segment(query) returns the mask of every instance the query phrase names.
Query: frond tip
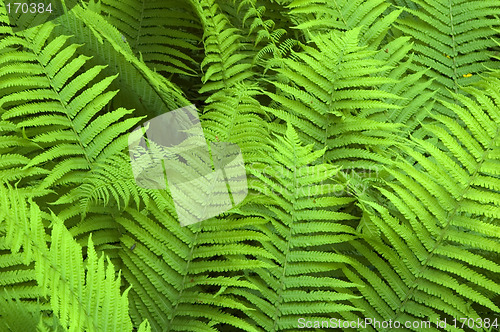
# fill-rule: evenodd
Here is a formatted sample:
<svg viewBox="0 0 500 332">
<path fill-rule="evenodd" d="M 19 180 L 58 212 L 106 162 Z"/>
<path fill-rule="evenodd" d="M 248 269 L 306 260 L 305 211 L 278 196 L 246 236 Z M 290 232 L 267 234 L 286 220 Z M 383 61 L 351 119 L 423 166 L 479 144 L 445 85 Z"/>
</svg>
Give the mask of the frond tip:
<svg viewBox="0 0 500 332">
<path fill-rule="evenodd" d="M 82 247 L 76 241 L 60 219 L 54 214 L 50 215 L 41 213 L 37 204 L 16 189 L 7 188 L 3 184 L 0 188 L 3 198 L 0 204 L 0 211 L 10 211 L 1 216 L 0 223 L 6 223 L 7 230 L 15 226 L 19 235 L 15 237 L 12 233 L 7 235 L 7 240 L 14 253 L 19 247 L 23 248 L 22 255 L 26 256 L 29 263 L 32 257 L 36 265 L 34 270 L 40 293 L 50 298 L 50 309 L 57 318 L 58 324 L 62 327 L 71 331 L 132 331 L 132 324 L 128 311 L 128 289 L 121 293 L 121 273 L 116 274 L 114 266 L 110 260 L 103 255 L 99 257 L 95 250 L 91 236 L 89 237 L 85 262 L 82 253 Z M 50 249 L 47 243 L 43 223 L 48 220 L 52 222 L 52 232 L 50 238 Z M 38 301 L 44 301 L 41 296 Z"/>
</svg>

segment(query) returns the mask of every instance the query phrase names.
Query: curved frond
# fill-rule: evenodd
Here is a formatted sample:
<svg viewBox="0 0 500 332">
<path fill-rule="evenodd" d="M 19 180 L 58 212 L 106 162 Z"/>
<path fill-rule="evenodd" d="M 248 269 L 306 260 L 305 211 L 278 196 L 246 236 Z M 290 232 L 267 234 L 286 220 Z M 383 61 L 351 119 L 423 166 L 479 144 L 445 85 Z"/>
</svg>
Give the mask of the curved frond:
<svg viewBox="0 0 500 332">
<path fill-rule="evenodd" d="M 40 183 L 40 189 L 82 182 L 82 173 L 90 169 L 96 161 L 104 159 L 126 148 L 126 134 L 140 119 L 131 117 L 132 111 L 120 108 L 106 114 L 102 112 L 103 106 L 109 103 L 117 92 L 107 90 L 115 77 L 100 78 L 103 66 L 86 67 L 89 57 L 75 54 L 80 45 L 67 43 L 69 36 L 50 37 L 55 25 L 50 22 L 37 29 L 26 33 L 24 38 L 12 36 L 3 39 L 3 47 L 19 46 L 24 48 L 25 57 L 9 57 L 9 51 L 1 54 L 9 60 L 4 62 L 5 68 L 10 68 L 9 77 L 24 79 L 16 81 L 12 79 L 11 85 L 0 90 L 0 103 L 2 118 L 13 123 L 22 130 L 23 135 L 38 147 L 29 153 L 25 153 L 24 157 L 32 157 L 23 166 L 23 170 L 41 166 L 50 172 Z M 23 80 L 33 81 L 27 87 Z"/>
<path fill-rule="evenodd" d="M 394 177 L 377 189 L 386 203 L 378 202 L 361 197 L 360 203 L 365 217 L 377 231 L 364 234 L 364 241 L 354 241 L 353 246 L 370 262 L 369 270 L 364 260 L 352 265 L 352 270 L 346 272 L 352 282 L 363 282 L 366 287 L 360 290 L 366 300 L 357 304 L 366 309 L 378 319 L 400 321 L 428 319 L 432 321 L 446 317 L 469 317 L 475 319 L 486 316 L 490 313 L 500 313 L 500 307 L 492 299 L 500 290 L 499 272 L 500 238 L 500 161 L 499 157 L 500 139 L 500 87 L 498 79 L 491 79 L 477 87 L 470 87 L 464 90 L 472 96 L 454 95 L 465 107 L 444 101 L 442 105 L 453 111 L 468 127 L 461 127 L 453 117 L 435 114 L 436 123 L 424 125 L 429 135 L 438 139 L 439 145 L 430 140 L 414 138 L 414 145 L 404 149 L 416 162 L 415 166 L 405 160 L 397 161 L 388 172 Z"/>
<path fill-rule="evenodd" d="M 113 88 L 120 90 L 120 98 L 115 103 L 115 108 L 120 107 L 134 108 L 140 115 L 158 115 L 190 104 L 176 85 L 150 68 L 140 59 L 136 57 L 129 43 L 123 43 L 122 34 L 103 17 L 91 9 L 76 5 L 66 14 L 53 21 L 59 25 L 54 29 L 58 33 L 64 35 L 72 35 L 74 41 L 82 45 L 82 51 L 93 55 L 92 64 L 97 65 L 104 65 L 108 68 L 103 72 L 110 76 L 118 73 L 119 75 Z"/>
</svg>

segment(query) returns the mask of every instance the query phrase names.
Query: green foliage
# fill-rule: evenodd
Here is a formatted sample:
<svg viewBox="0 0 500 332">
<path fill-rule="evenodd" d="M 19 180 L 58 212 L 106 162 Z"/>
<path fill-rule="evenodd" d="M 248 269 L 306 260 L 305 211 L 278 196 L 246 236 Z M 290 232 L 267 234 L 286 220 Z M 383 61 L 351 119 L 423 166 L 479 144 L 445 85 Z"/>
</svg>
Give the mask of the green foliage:
<svg viewBox="0 0 500 332">
<path fill-rule="evenodd" d="M 430 89 L 437 92 L 439 98 L 449 101 L 455 100 L 450 91 L 457 93 L 461 92 L 460 87 L 468 85 L 481 79 L 481 75 L 492 69 L 498 69 L 498 62 L 494 58 L 493 47 L 496 46 L 495 38 L 498 21 L 495 17 L 500 9 L 499 3 L 495 1 L 476 0 L 472 1 L 455 0 L 447 2 L 413 0 L 412 3 L 418 7 L 408 6 L 404 10 L 409 14 L 397 22 L 396 27 L 403 33 L 412 37 L 415 43 L 414 50 L 416 56 L 412 68 L 414 70 L 431 69 L 425 73 L 428 78 L 435 79 Z M 451 115 L 448 109 L 437 104 L 435 109 L 445 114 Z"/>
<path fill-rule="evenodd" d="M 106 0 L 98 3 L 94 10 L 103 14 L 111 24 L 117 28 L 123 35 L 123 42 L 129 44 L 134 53 L 143 60 L 150 68 L 154 68 L 160 72 L 193 76 L 200 72 L 197 66 L 199 47 L 201 27 L 188 1 L 138 1 L 134 0 L 112 1 Z"/>
<path fill-rule="evenodd" d="M 0 331 L 292 331 L 300 329 L 300 320 L 323 322 L 372 319 L 404 323 L 431 321 L 430 331 L 438 331 L 436 319 L 475 318 L 475 327 L 447 326 L 450 331 L 492 331 L 499 326 L 479 327 L 476 319 L 500 320 L 500 78 L 497 37 L 500 8 L 496 1 L 432 0 L 246 0 L 242 1 L 78 0 L 76 5 L 52 21 L 18 32 L 7 14 L 7 1 L 0 0 Z M 224 214 L 181 228 L 170 189 L 144 189 L 134 179 L 127 145 L 130 132 L 143 122 L 194 102 L 208 143 L 229 142 L 238 145 L 244 158 L 249 191 L 245 200 Z M 181 208 L 190 210 L 200 192 L 194 187 Z M 369 325 L 364 330 L 392 330 Z M 188 179 L 197 175 L 180 169 Z"/>
<path fill-rule="evenodd" d="M 338 186 L 332 179 L 337 175 L 339 168 L 329 164 L 310 165 L 324 154 L 324 149 L 313 151 L 313 145 L 303 147 L 296 132 L 289 126 L 285 136 L 272 141 L 273 151 L 268 162 L 252 173 L 262 181 L 254 188 L 266 198 L 265 209 L 257 213 L 270 221 L 258 227 L 271 241 L 264 243 L 264 248 L 275 256 L 269 261 L 270 267 L 249 272 L 247 278 L 258 287 L 258 291 L 240 289 L 233 292 L 248 299 L 256 308 L 247 314 L 265 331 L 287 330 L 297 327 L 297 318 L 311 316 L 326 319 L 333 312 L 341 313 L 359 310 L 345 303 L 356 296 L 344 290 L 358 286 L 343 280 L 337 271 L 350 260 L 348 256 L 331 252 L 330 247 L 346 243 L 356 238 L 355 230 L 348 224 L 357 218 L 341 210 L 348 204 L 354 201 L 352 197 L 335 197 Z"/>
<path fill-rule="evenodd" d="M 500 267 L 498 259 L 500 235 L 499 180 L 500 169 L 499 148 L 500 127 L 499 80 L 491 79 L 477 87 L 464 89 L 474 98 L 469 98 L 462 95 L 454 95 L 464 106 L 453 105 L 447 102 L 441 102 L 456 114 L 468 126 L 462 127 L 452 118 L 439 114 L 434 115 L 435 123 L 424 126 L 430 138 L 416 140 L 405 148 L 405 154 L 417 161 L 415 165 L 408 162 L 410 158 L 398 160 L 389 172 L 393 176 L 375 189 L 381 199 L 390 203 L 385 205 L 362 198 L 359 203 L 368 222 L 374 225 L 375 234 L 366 233 L 361 241 L 351 244 L 372 262 L 374 269 L 370 272 L 360 261 L 354 264 L 348 274 L 353 282 L 359 282 L 364 278 L 370 285 L 381 285 L 384 279 L 383 292 L 371 286 L 362 291 L 366 301 L 360 302 L 359 307 L 369 307 L 379 319 L 405 320 L 429 318 L 435 320 L 442 316 L 442 312 L 452 317 L 469 317 L 476 319 L 499 310 L 498 301 L 493 300 L 500 291 Z M 438 144 L 433 143 L 432 138 L 438 139 Z M 384 276 L 389 271 L 395 271 Z"/>
<path fill-rule="evenodd" d="M 12 254 L 17 255 L 22 262 L 29 266 L 34 261 L 34 267 L 24 270 L 34 276 L 37 283 L 36 290 L 41 299 L 50 297 L 50 308 L 59 327 L 70 330 L 112 331 L 110 330 L 131 331 L 132 326 L 128 311 L 128 289 L 121 295 L 120 287 L 121 281 L 120 274 L 116 275 L 113 264 L 108 260 L 105 266 L 104 255 L 98 256 L 89 236 L 85 262 L 82 253 L 82 248 L 68 231 L 61 220 L 54 215 L 45 215 L 31 197 L 26 198 L 19 191 L 1 186 L 0 192 L 3 199 L 0 206 L 2 213 L 1 225 L 5 243 L 11 248 Z M 37 317 L 42 317 L 44 306 L 31 306 L 6 298 L 1 305 L 12 314 L 17 312 L 16 318 L 8 316 L 2 319 L 3 327 L 9 329 L 19 329 L 18 320 L 27 325 L 31 323 L 33 329 Z M 46 230 L 42 219 L 48 220 L 52 228 L 48 247 Z M 24 281 L 21 273 L 16 273 L 14 280 Z M 11 271 L 22 272 L 22 269 Z"/>
</svg>

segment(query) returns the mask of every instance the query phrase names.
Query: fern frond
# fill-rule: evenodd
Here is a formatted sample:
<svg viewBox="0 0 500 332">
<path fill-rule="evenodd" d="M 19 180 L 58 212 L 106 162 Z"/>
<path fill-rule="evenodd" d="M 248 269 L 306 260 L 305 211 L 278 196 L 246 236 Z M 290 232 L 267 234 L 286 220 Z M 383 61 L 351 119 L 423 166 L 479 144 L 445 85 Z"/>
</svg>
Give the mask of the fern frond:
<svg viewBox="0 0 500 332">
<path fill-rule="evenodd" d="M 19 300 L 19 297 L 14 297 L 10 296 L 5 287 L 4 289 L 6 294 L 0 296 L 0 311 L 1 315 L 0 320 L 0 329 L 4 331 L 36 331 L 39 322 L 42 316 L 40 311 L 40 307 L 35 308 L 35 312 L 32 312 L 33 308 L 29 308 L 26 303 Z"/>
<path fill-rule="evenodd" d="M 285 82 L 273 82 L 279 93 L 265 93 L 277 103 L 281 104 L 280 108 L 264 107 L 270 113 L 284 121 L 273 128 L 283 133 L 285 122 L 295 126 L 306 143 L 314 143 L 318 149 L 326 148 L 324 160 L 337 162 L 346 167 L 356 166 L 348 160 L 356 157 L 359 166 L 373 166 L 374 162 L 388 162 L 382 153 L 368 151 L 358 146 L 373 143 L 379 148 L 396 144 L 394 132 L 398 125 L 367 119 L 360 120 L 355 116 L 360 112 L 372 109 L 397 109 L 401 107 L 388 101 L 401 99 L 397 95 L 375 88 L 385 84 L 396 84 L 397 80 L 377 75 L 391 68 L 382 61 L 374 59 L 374 53 L 358 45 L 359 28 L 343 33 L 334 32 L 314 39 L 317 43 L 316 47 L 303 45 L 304 52 L 294 53 L 293 58 L 283 59 L 284 67 L 278 70 Z"/>
<path fill-rule="evenodd" d="M 197 75 L 198 59 L 194 60 L 199 50 L 198 45 L 201 41 L 199 32 L 201 28 L 195 14 L 187 1 L 160 1 L 130 0 L 110 1 L 106 0 L 101 2 L 100 8 L 108 21 L 123 34 L 123 42 L 129 44 L 134 53 L 144 61 L 150 68 L 154 68 L 159 72 L 180 74 L 192 76 Z"/>
<path fill-rule="evenodd" d="M 370 50 L 379 48 L 385 39 L 392 25 L 402 12 L 401 9 L 393 10 L 389 10 L 390 4 L 383 0 L 357 0 L 353 1 L 341 0 L 328 1 L 324 0 L 307 1 L 295 0 L 288 4 L 289 10 L 288 14 L 297 25 L 296 28 L 302 30 L 306 36 L 310 38 L 315 35 L 326 33 L 332 30 L 341 31 L 347 31 L 356 28 L 360 28 L 360 43 L 364 46 L 369 46 Z"/>
<path fill-rule="evenodd" d="M 66 14 L 53 21 L 58 24 L 55 30 L 60 35 L 72 35 L 73 40 L 82 45 L 82 51 L 93 55 L 92 65 L 107 65 L 104 74 L 111 76 L 118 73 L 116 84 L 111 87 L 120 90 L 120 98 L 114 102 L 115 108 L 124 107 L 136 109 L 136 114 L 149 115 L 158 115 L 191 104 L 185 98 L 180 90 L 166 78 L 155 72 L 142 61 L 135 56 L 129 44 L 123 42 L 121 33 L 103 17 L 91 9 L 76 5 Z"/>
<path fill-rule="evenodd" d="M 0 181 L 4 182 L 13 181 L 18 181 L 22 180 L 23 183 L 27 183 L 34 178 L 36 179 L 41 176 L 45 176 L 49 174 L 49 171 L 41 167 L 32 167 L 27 169 L 26 166 L 31 160 L 26 156 L 31 152 L 38 150 L 41 146 L 29 140 L 26 136 L 26 132 L 18 128 L 15 123 L 7 121 L 0 120 Z"/>
<path fill-rule="evenodd" d="M 405 18 L 398 20 L 397 29 L 413 38 L 415 55 L 412 68 L 415 72 L 430 68 L 424 76 L 434 81 L 429 90 L 436 91 L 439 98 L 452 102 L 457 102 L 450 94 L 449 90 L 457 93 L 461 91 L 459 87 L 468 85 L 479 80 L 481 75 L 489 70 L 498 68 L 498 62 L 491 58 L 491 50 L 497 45 L 493 39 L 496 34 L 495 28 L 499 28 L 497 20 L 490 15 L 500 10 L 498 2 L 481 0 L 469 1 L 453 0 L 445 4 L 439 1 L 424 1 L 416 0 L 412 1 L 418 8 L 404 8 L 410 15 Z M 435 104 L 436 109 L 444 114 L 449 115 L 450 110 L 440 104 Z"/>
<path fill-rule="evenodd" d="M 410 134 L 419 137 L 421 129 L 421 124 L 426 122 L 429 114 L 429 110 L 434 106 L 436 92 L 429 90 L 434 80 L 424 80 L 425 75 L 428 70 L 424 70 L 414 73 L 412 69 L 412 64 L 414 60 L 414 56 L 410 54 L 413 47 L 409 37 L 398 37 L 384 46 L 375 57 L 378 60 L 385 61 L 391 68 L 379 74 L 394 80 L 392 83 L 383 84 L 380 89 L 402 97 L 401 99 L 388 99 L 387 101 L 400 107 L 387 110 L 385 109 L 369 108 L 361 110 L 358 116 L 362 118 L 367 118 L 381 122 L 396 123 L 404 125 L 400 128 L 400 135 L 407 138 Z"/>
<path fill-rule="evenodd" d="M 203 86 L 199 93 L 212 92 L 224 88 L 231 87 L 247 78 L 252 76 L 251 68 L 251 64 L 242 47 L 241 38 L 238 29 L 229 26 L 229 21 L 219 9 L 214 0 L 193 0 L 192 2 L 201 20 L 204 30 L 204 36 L 203 40 L 205 48 L 205 57 L 201 64 L 204 73 L 202 78 Z"/>
<path fill-rule="evenodd" d="M 383 186 L 376 186 L 386 203 L 376 202 L 361 198 L 360 205 L 364 211 L 364 216 L 376 227 L 379 235 L 364 235 L 364 241 L 354 241 L 353 246 L 371 263 L 372 271 L 361 261 L 345 273 L 352 282 L 364 282 L 366 287 L 360 290 L 366 300 L 357 303 L 362 308 L 369 308 L 377 319 L 400 321 L 428 319 L 434 321 L 439 317 L 469 317 L 475 319 L 484 316 L 486 312 L 499 313 L 500 307 L 490 299 L 500 292 L 499 266 L 500 216 L 499 154 L 500 130 L 499 80 L 491 78 L 475 87 L 463 88 L 471 97 L 458 94 L 452 94 L 464 107 L 442 100 L 442 105 L 453 111 L 466 126 L 462 126 L 452 117 L 440 114 L 433 115 L 436 123 L 423 125 L 429 139 L 413 138 L 414 144 L 404 149 L 415 165 L 404 159 L 396 162 L 388 172 L 394 177 Z"/>
<path fill-rule="evenodd" d="M 138 186 L 135 181 L 130 163 L 130 157 L 121 151 L 95 164 L 94 168 L 90 170 L 86 177 L 80 185 L 67 194 L 62 196 L 58 199 L 58 203 L 68 203 L 79 202 L 81 212 L 88 211 L 90 206 L 94 204 L 106 206 L 116 204 L 119 211 L 130 205 L 132 199 L 139 210 L 141 203 L 147 201 L 149 197 L 146 190 Z"/>
<path fill-rule="evenodd" d="M 292 38 L 287 30 L 291 22 L 287 22 L 286 12 L 282 5 L 274 3 L 262 3 L 256 0 L 245 0 L 238 3 L 237 11 L 241 17 L 241 26 L 247 30 L 247 38 L 254 43 L 255 53 L 253 57 L 253 63 L 263 64 L 264 69 L 267 68 L 266 63 L 267 54 L 276 59 L 283 58 L 290 51 L 292 47 L 298 45 L 298 41 Z M 268 43 L 258 49 L 257 45 L 263 45 L 263 43 Z M 273 17 L 273 14 L 277 14 L 281 17 Z"/>
<path fill-rule="evenodd" d="M 232 87 L 216 92 L 207 99 L 204 114 L 201 118 L 204 128 L 206 128 L 207 138 L 211 141 L 231 142 L 237 144 L 241 150 L 246 164 L 250 167 L 253 162 L 261 158 L 261 153 L 268 153 L 269 149 L 267 144 L 267 140 L 269 136 L 269 127 L 265 120 L 266 115 L 257 99 L 261 93 L 255 84 L 244 82 Z"/>
<path fill-rule="evenodd" d="M 130 293 L 134 306 L 132 313 L 133 317 L 140 321 L 146 317 L 155 329 L 178 331 L 188 329 L 197 329 L 208 330 L 211 325 L 228 325 L 248 331 L 256 331 L 251 325 L 241 318 L 229 313 L 228 310 L 246 311 L 247 307 L 242 301 L 224 292 L 227 287 L 255 288 L 250 283 L 237 277 L 245 270 L 268 266 L 260 257 L 269 257 L 269 253 L 257 247 L 243 244 L 247 241 L 259 243 L 268 240 L 262 233 L 241 228 L 245 223 L 245 219 L 230 220 L 214 219 L 212 223 L 206 220 L 200 230 L 197 225 L 182 228 L 171 212 L 161 211 L 151 202 L 148 212 L 140 212 L 129 208 L 118 220 L 127 232 L 121 239 L 124 249 L 119 252 L 124 265 L 124 277 L 132 286 Z M 254 218 L 246 220 L 246 223 L 258 224 Z"/>
<path fill-rule="evenodd" d="M 82 172 L 89 170 L 96 161 L 106 158 L 124 149 L 126 145 L 125 133 L 137 123 L 139 119 L 130 117 L 132 111 L 121 108 L 106 114 L 101 113 L 103 106 L 110 102 L 117 92 L 106 90 L 117 76 L 98 79 L 104 67 L 95 65 L 84 72 L 84 67 L 89 58 L 75 55 L 78 45 L 66 43 L 69 37 L 63 36 L 50 39 L 54 26 L 50 21 L 31 33 L 27 32 L 25 39 L 14 36 L 4 38 L 5 45 L 19 45 L 32 52 L 29 58 L 12 59 L 4 65 L 12 68 L 10 76 L 26 79 L 33 77 L 35 82 L 39 82 L 36 88 L 25 87 L 23 83 L 16 85 L 13 80 L 11 87 L 0 90 L 0 106 L 5 110 L 1 113 L 2 118 L 16 124 L 31 141 L 39 145 L 44 150 L 36 149 L 31 152 L 32 159 L 24 165 L 24 169 L 41 166 L 52 172 L 41 181 L 40 189 L 51 188 L 56 186 L 82 182 Z M 37 70 L 26 69 L 30 67 Z"/>
<path fill-rule="evenodd" d="M 82 248 L 74 239 L 59 218 L 42 213 L 37 205 L 31 198 L 27 198 L 17 190 L 6 188 L 3 184 L 0 188 L 3 198 L 0 204 L 1 211 L 8 211 L 2 214 L 0 221 L 6 224 L 6 241 L 14 254 L 23 249 L 21 256 L 25 264 L 35 261 L 34 272 L 38 286 L 41 295 L 50 297 L 50 309 L 58 318 L 59 323 L 66 329 L 80 331 L 114 331 L 117 327 L 123 331 L 131 331 L 132 327 L 128 311 L 127 289 L 122 295 L 120 290 L 121 282 L 120 273 L 116 277 L 113 265 L 108 259 L 105 267 L 104 256 L 98 257 L 90 237 L 87 249 L 87 261 L 85 265 L 82 255 Z M 47 216 L 52 223 L 52 232 L 50 238 L 50 250 L 47 243 L 43 219 L 47 220 Z"/>
<path fill-rule="evenodd" d="M 274 149 L 269 165 L 262 170 L 253 172 L 260 182 L 255 184 L 255 188 L 266 202 L 264 210 L 255 213 L 271 221 L 258 228 L 272 240 L 262 244 L 275 258 L 271 260 L 262 258 L 273 267 L 265 269 L 259 269 L 247 274 L 248 280 L 259 287 L 259 292 L 243 289 L 236 289 L 232 292 L 247 299 L 257 310 L 247 312 L 248 316 L 265 331 L 282 331 L 296 328 L 298 317 L 312 317 L 323 320 L 336 316 L 340 312 L 356 311 L 356 308 L 347 304 L 346 300 L 357 297 L 344 290 L 355 286 L 335 271 L 348 261 L 348 257 L 331 251 L 330 247 L 355 239 L 354 230 L 349 224 L 355 217 L 341 210 L 354 199 L 335 195 L 337 188 L 331 180 L 338 173 L 339 169 L 328 164 L 310 165 L 323 154 L 324 150 L 312 151 L 312 145 L 303 147 L 296 132 L 289 126 L 285 137 L 280 137 L 271 143 Z"/>
</svg>

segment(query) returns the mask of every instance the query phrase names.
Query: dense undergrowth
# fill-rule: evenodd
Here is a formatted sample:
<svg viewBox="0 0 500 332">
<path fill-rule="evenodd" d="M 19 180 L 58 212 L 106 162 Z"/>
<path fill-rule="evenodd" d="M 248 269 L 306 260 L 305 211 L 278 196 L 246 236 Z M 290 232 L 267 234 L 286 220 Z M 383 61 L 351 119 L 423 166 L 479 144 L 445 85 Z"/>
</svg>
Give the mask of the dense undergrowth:
<svg viewBox="0 0 500 332">
<path fill-rule="evenodd" d="M 431 321 L 431 327 L 405 327 L 417 331 L 497 331 L 500 317 L 500 86 L 498 35 L 500 4 L 497 0 L 246 0 L 233 2 L 220 0 L 108 0 L 79 2 L 66 13 L 42 25 L 18 31 L 7 15 L 7 0 L 0 0 L 0 331 L 290 331 L 320 323 L 371 319 L 394 324 L 369 325 L 343 330 L 390 331 L 399 323 Z M 143 189 L 135 183 L 127 149 L 127 135 L 142 122 L 192 103 L 197 107 L 207 140 L 236 143 L 241 149 L 247 170 L 249 194 L 241 204 L 220 216 L 181 228 L 169 190 Z M 436 327 L 436 320 L 449 322 L 446 328 Z"/>
</svg>

